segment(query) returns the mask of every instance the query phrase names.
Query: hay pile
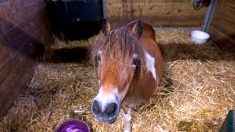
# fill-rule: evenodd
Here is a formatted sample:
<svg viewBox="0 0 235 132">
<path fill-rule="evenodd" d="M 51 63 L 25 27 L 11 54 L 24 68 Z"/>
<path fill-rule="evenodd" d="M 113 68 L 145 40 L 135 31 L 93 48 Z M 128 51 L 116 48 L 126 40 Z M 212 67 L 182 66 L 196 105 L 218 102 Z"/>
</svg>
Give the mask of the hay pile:
<svg viewBox="0 0 235 132">
<path fill-rule="evenodd" d="M 235 53 L 220 50 L 216 46 L 207 44 L 203 45 L 194 45 L 190 40 L 189 34 L 181 29 L 172 29 L 165 31 L 158 31 L 156 37 L 162 51 L 165 62 L 165 73 L 159 88 L 151 99 L 150 104 L 144 106 L 144 111 L 140 113 L 133 112 L 132 129 L 135 132 L 189 131 L 218 131 L 227 114 L 228 110 L 235 109 Z M 14 105 L 0 123 L 0 131 L 46 131 L 51 132 L 60 123 L 66 119 L 73 118 L 78 118 L 88 122 L 93 131 L 107 132 L 116 131 L 122 131 L 123 125 L 122 117 L 123 113 L 122 111 L 116 123 L 109 125 L 98 123 L 91 114 L 90 108 L 91 102 L 96 93 L 96 86 L 92 64 L 88 61 L 89 47 L 93 42 L 94 38 L 81 42 L 70 42 L 68 45 L 62 42 L 58 42 L 53 46 L 54 54 L 51 61 L 38 64 L 35 70 L 34 76 L 32 80 L 29 84 L 29 88 L 20 95 L 18 97 Z"/>
</svg>

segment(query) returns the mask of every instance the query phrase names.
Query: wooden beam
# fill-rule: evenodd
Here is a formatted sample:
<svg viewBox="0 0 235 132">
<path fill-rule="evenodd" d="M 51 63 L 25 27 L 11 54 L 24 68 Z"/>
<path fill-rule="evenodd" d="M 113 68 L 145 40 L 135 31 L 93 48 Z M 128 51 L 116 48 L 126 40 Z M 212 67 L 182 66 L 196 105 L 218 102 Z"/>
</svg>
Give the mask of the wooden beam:
<svg viewBox="0 0 235 132">
<path fill-rule="evenodd" d="M 125 21 L 126 22 L 130 20 L 128 18 L 136 19 L 134 18 L 140 19 L 144 18 L 144 20 L 152 25 L 157 27 L 162 26 L 188 26 L 186 27 L 193 26 L 202 26 L 204 21 L 205 13 L 206 15 L 207 8 L 203 8 L 197 11 L 193 9 L 193 8 L 190 1 L 188 0 L 153 0 L 121 0 L 123 1 L 117 0 L 109 0 L 106 5 L 107 9 L 107 19 L 111 20 L 115 17 L 115 22 Z"/>
<path fill-rule="evenodd" d="M 217 4 L 215 10 L 209 29 L 209 33 L 211 36 L 212 40 L 213 40 L 221 47 L 225 47 L 231 50 L 235 51 L 235 30 L 232 29 L 235 29 L 235 7 L 235 1 L 233 0 L 227 0 L 225 1 L 221 0 L 217 0 Z"/>
<path fill-rule="evenodd" d="M 7 1 L 0 3 L 0 62 L 1 60 L 0 67 L 0 116 L 3 116 L 7 111 L 13 104 L 18 94 L 24 90 L 31 79 L 34 68 L 36 61 L 49 46 L 53 41 L 53 36 L 48 23 L 47 18 L 44 7 L 45 1 L 41 0 L 7 0 Z"/>
</svg>

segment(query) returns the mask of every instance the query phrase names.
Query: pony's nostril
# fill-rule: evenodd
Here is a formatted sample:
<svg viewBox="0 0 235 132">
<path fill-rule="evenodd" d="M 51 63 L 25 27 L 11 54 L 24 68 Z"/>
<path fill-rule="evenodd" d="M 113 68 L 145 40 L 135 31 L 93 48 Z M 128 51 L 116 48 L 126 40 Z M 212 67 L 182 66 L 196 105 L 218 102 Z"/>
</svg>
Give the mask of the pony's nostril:
<svg viewBox="0 0 235 132">
<path fill-rule="evenodd" d="M 114 114 L 117 108 L 117 104 L 116 103 L 112 103 L 110 104 L 106 107 L 105 112 L 107 115 L 111 115 Z"/>
<path fill-rule="evenodd" d="M 101 113 L 101 109 L 99 105 L 98 101 L 95 100 L 92 105 L 92 112 L 93 110 L 94 114 L 98 114 Z"/>
</svg>

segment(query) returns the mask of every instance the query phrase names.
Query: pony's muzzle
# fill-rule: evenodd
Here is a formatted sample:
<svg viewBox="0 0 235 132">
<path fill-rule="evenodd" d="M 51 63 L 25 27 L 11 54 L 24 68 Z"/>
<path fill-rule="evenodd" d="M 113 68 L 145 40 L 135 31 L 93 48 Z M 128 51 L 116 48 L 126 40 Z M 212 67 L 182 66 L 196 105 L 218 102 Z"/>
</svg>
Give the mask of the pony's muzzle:
<svg viewBox="0 0 235 132">
<path fill-rule="evenodd" d="M 119 107 L 117 103 L 113 102 L 112 102 L 105 104 L 101 104 L 98 100 L 94 100 L 92 104 L 92 108 L 91 109 L 97 120 L 104 123 L 114 123 L 112 122 L 116 121 L 119 111 Z"/>
</svg>

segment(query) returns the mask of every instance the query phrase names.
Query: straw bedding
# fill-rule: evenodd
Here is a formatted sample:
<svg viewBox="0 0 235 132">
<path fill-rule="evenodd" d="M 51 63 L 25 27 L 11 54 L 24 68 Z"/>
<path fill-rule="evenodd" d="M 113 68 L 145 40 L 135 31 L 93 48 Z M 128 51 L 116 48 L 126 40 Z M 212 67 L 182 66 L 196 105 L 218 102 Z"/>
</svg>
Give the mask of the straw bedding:
<svg viewBox="0 0 235 132">
<path fill-rule="evenodd" d="M 189 34 L 181 29 L 172 29 L 168 30 L 159 30 L 155 36 L 161 48 L 165 63 L 165 71 L 160 85 L 148 104 L 144 106 L 142 112 L 132 112 L 132 130 L 135 132 L 164 132 L 169 131 L 173 132 L 178 131 L 218 131 L 227 114 L 228 110 L 235 109 L 235 53 L 219 49 L 213 44 L 196 45 L 191 42 Z M 58 41 L 52 47 L 54 53 L 49 61 L 39 63 L 35 69 L 34 75 L 31 81 L 28 85 L 28 89 L 18 96 L 13 106 L 3 118 L 0 123 L 0 131 L 44 131 L 52 131 L 63 121 L 70 118 L 78 118 L 87 122 L 93 131 L 103 132 L 114 131 L 122 131 L 124 124 L 122 119 L 123 113 L 122 110 L 117 121 L 113 124 L 108 125 L 97 122 L 92 115 L 90 109 L 91 102 L 96 93 L 96 82 L 92 64 L 89 60 L 89 48 L 93 43 L 96 38 L 92 38 L 87 41 L 77 42 L 69 42 L 68 44 Z"/>
</svg>

